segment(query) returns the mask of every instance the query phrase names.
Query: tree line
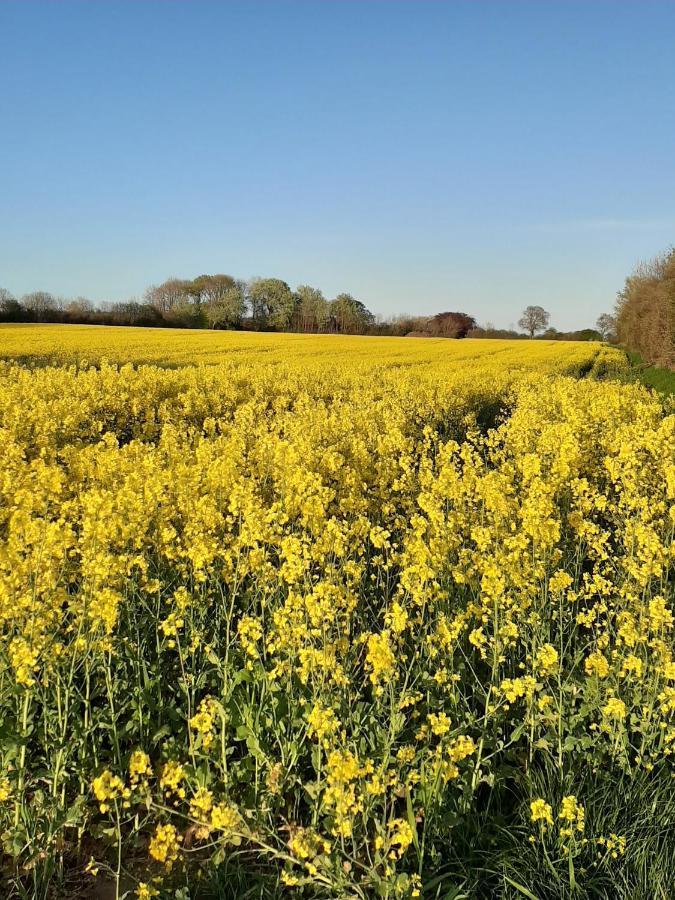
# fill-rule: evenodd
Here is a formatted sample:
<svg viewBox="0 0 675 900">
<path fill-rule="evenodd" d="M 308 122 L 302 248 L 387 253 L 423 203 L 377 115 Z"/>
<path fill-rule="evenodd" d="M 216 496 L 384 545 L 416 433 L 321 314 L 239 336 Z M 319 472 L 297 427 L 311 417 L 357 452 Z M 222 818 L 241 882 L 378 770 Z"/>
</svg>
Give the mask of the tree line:
<svg viewBox="0 0 675 900">
<path fill-rule="evenodd" d="M 16 299 L 7 289 L 0 288 L 0 322 L 43 322 L 250 330 L 325 333 L 405 335 L 415 333 L 427 336 L 464 337 L 477 328 L 475 318 L 463 312 L 445 312 L 429 317 L 400 316 L 378 320 L 364 304 L 349 293 L 341 293 L 329 300 L 319 288 L 301 284 L 293 291 L 284 280 L 276 278 L 256 278 L 246 282 L 225 274 L 199 275 L 193 279 L 171 278 L 147 288 L 142 299 L 96 305 L 84 297 L 64 299 L 45 291 L 35 291 Z"/>
<path fill-rule="evenodd" d="M 84 297 L 64 299 L 45 291 L 35 291 L 18 298 L 0 287 L 0 321 L 225 329 L 461 338 L 536 338 L 566 340 L 596 340 L 606 338 L 605 333 L 596 329 L 562 332 L 550 327 L 550 314 L 540 306 L 528 306 L 517 324 L 522 331 L 499 329 L 490 324 L 479 326 L 471 314 L 458 311 L 445 311 L 432 316 L 401 315 L 387 318 L 376 318 L 364 304 L 349 293 L 341 293 L 331 299 L 326 298 L 320 289 L 302 284 L 293 291 L 283 279 L 258 277 L 247 282 L 225 274 L 204 275 L 191 279 L 170 278 L 159 284 L 149 286 L 141 299 L 96 305 Z"/>
<path fill-rule="evenodd" d="M 36 291 L 15 299 L 6 289 L 0 289 L 0 317 L 3 321 L 56 322 L 94 324 L 139 325 L 193 328 L 238 329 L 343 333 L 367 333 L 375 323 L 375 318 L 363 303 L 347 292 L 328 300 L 319 289 L 304 285 L 298 286 L 294 292 L 285 281 L 275 278 L 256 278 L 248 282 L 223 274 L 197 276 L 193 279 L 170 278 L 160 284 L 148 286 L 142 299 L 96 305 L 84 297 L 65 300 L 45 291 Z"/>
</svg>

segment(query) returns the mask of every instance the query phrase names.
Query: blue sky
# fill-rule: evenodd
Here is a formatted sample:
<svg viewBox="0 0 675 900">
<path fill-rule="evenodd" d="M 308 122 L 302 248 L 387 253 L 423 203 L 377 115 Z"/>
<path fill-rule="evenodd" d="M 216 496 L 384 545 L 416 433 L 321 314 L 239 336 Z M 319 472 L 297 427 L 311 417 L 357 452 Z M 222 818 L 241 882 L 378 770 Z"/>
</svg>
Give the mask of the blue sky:
<svg viewBox="0 0 675 900">
<path fill-rule="evenodd" d="M 18 295 L 36 289 L 103 300 L 140 295 L 150 282 L 220 270 L 241 277 L 267 275 L 321 287 L 328 296 L 349 290 L 377 313 L 426 313 L 455 308 L 507 327 L 528 303 L 542 303 L 560 328 L 589 325 L 608 308 L 633 264 L 675 243 L 675 2 L 552 2 L 254 2 L 0 2 L 0 284 Z"/>
</svg>

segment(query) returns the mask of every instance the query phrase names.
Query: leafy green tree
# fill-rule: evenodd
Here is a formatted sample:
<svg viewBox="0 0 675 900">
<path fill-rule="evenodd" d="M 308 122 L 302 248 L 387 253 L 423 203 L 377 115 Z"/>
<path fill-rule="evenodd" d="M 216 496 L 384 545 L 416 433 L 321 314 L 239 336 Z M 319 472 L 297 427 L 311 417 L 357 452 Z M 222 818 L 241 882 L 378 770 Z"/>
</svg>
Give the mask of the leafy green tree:
<svg viewBox="0 0 675 900">
<path fill-rule="evenodd" d="M 275 278 L 259 278 L 253 280 L 248 286 L 248 296 L 252 317 L 257 326 L 261 328 L 270 327 L 281 331 L 289 326 L 296 306 L 296 299 L 286 282 Z"/>
<path fill-rule="evenodd" d="M 374 316 L 361 301 L 356 300 L 351 294 L 341 292 L 330 304 L 330 315 L 334 330 L 343 333 L 361 333 L 367 330 L 374 322 Z"/>
<path fill-rule="evenodd" d="M 294 315 L 295 325 L 298 330 L 304 332 L 314 332 L 322 330 L 325 326 L 329 317 L 329 305 L 321 290 L 305 285 L 299 285 L 296 291 L 296 303 Z"/>
<path fill-rule="evenodd" d="M 245 296 L 241 286 L 234 283 L 231 287 L 204 304 L 203 309 L 210 328 L 217 328 L 237 327 L 241 324 L 245 311 Z"/>
</svg>

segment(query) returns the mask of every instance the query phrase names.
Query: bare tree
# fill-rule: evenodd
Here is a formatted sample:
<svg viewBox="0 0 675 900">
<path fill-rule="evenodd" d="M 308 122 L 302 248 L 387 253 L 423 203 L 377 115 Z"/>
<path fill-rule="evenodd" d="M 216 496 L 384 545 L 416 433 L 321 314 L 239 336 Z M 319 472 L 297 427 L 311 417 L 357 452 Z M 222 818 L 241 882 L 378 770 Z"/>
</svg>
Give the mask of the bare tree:
<svg viewBox="0 0 675 900">
<path fill-rule="evenodd" d="M 151 285 L 145 292 L 144 298 L 147 303 L 153 306 L 162 314 L 169 312 L 176 306 L 192 302 L 191 282 L 176 278 L 170 278 L 158 285 Z"/>
<path fill-rule="evenodd" d="M 17 302 L 15 297 L 11 293 L 8 289 L 0 287 L 0 309 L 4 310 L 6 306 L 8 308 Z"/>
<path fill-rule="evenodd" d="M 545 330 L 548 326 L 550 318 L 550 314 L 540 306 L 529 305 L 524 311 L 522 316 L 518 322 L 518 326 L 529 334 L 532 339 L 537 332 Z"/>
<path fill-rule="evenodd" d="M 57 302 L 53 295 L 47 292 L 41 291 L 36 291 L 23 296 L 21 302 L 24 308 L 28 310 L 34 317 L 38 321 L 42 321 L 49 313 L 57 308 Z"/>
<path fill-rule="evenodd" d="M 626 280 L 624 288 L 617 297 L 616 316 L 618 339 L 630 349 L 639 352 L 646 361 L 671 368 L 675 366 L 675 247 L 647 262 L 642 262 Z"/>
<path fill-rule="evenodd" d="M 0 287 L 0 318 L 4 321 L 21 321 L 24 310 L 20 303 L 9 290 Z"/>
<path fill-rule="evenodd" d="M 79 296 L 66 302 L 64 309 L 70 316 L 85 317 L 94 313 L 94 305 L 87 297 Z"/>
<path fill-rule="evenodd" d="M 190 292 L 197 303 L 206 305 L 216 303 L 222 301 L 226 294 L 234 288 L 236 288 L 235 280 L 232 276 L 224 274 L 217 274 L 215 275 L 200 275 L 192 281 L 190 288 Z"/>
<path fill-rule="evenodd" d="M 617 324 L 616 319 L 613 315 L 606 313 L 602 313 L 598 318 L 596 322 L 596 327 L 602 336 L 604 340 L 611 340 L 615 337 Z"/>
</svg>

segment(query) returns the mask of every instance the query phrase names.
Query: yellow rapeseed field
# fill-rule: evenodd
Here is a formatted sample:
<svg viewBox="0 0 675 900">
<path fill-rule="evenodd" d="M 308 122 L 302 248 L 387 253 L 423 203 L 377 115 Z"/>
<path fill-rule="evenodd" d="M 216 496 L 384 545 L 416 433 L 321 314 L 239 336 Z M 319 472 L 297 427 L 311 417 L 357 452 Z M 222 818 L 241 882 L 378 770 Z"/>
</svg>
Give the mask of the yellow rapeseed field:
<svg viewBox="0 0 675 900">
<path fill-rule="evenodd" d="M 357 367 L 428 366 L 442 362 L 453 367 L 480 363 L 481 371 L 486 363 L 493 369 L 516 368 L 553 372 L 573 370 L 591 363 L 599 352 L 599 345 L 552 341 L 527 342 L 504 340 L 477 340 L 451 341 L 441 338 L 412 338 L 397 340 L 387 337 L 287 334 L 197 330 L 72 325 L 67 328 L 58 325 L 0 324 L 0 359 L 40 360 L 58 363 L 104 359 L 116 363 L 149 363 L 164 366 L 219 364 L 241 360 L 250 363 L 286 363 L 302 368 L 322 363 L 332 367 L 335 363 L 345 364 L 351 369 Z"/>
<path fill-rule="evenodd" d="M 0 825 L 4 850 L 2 897 L 67 897 L 105 882 L 117 897 L 444 897 L 659 897 L 669 871 L 662 815 L 674 814 L 675 692 L 673 580 L 675 513 L 675 414 L 646 389 L 610 380 L 624 356 L 599 344 L 311 336 L 66 326 L 0 326 Z"/>
</svg>

